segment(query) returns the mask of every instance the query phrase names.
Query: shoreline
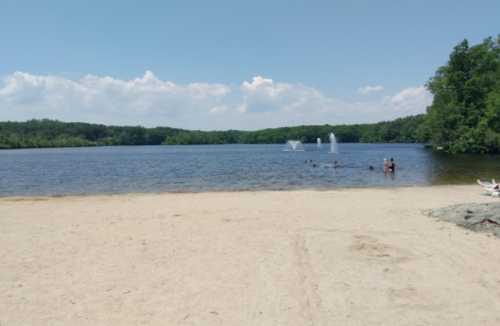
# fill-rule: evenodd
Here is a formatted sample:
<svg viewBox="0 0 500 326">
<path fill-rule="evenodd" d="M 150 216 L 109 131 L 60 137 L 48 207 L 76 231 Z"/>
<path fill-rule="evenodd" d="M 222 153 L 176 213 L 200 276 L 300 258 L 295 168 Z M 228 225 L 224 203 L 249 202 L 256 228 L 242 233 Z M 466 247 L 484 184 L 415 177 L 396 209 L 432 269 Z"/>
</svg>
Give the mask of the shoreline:
<svg viewBox="0 0 500 326">
<path fill-rule="evenodd" d="M 362 186 L 346 186 L 330 188 L 322 188 L 318 187 L 304 188 L 276 189 L 266 189 L 220 190 L 186 191 L 162 191 L 140 192 L 107 192 L 99 193 L 65 194 L 43 195 L 12 195 L 0 196 L 0 202 L 4 200 L 9 201 L 36 199 L 43 200 L 62 198 L 80 197 L 84 198 L 101 197 L 126 196 L 129 195 L 133 196 L 150 195 L 172 195 L 183 194 L 187 195 L 204 194 L 228 194 L 251 193 L 302 192 L 324 192 L 350 190 L 374 190 L 397 189 L 410 189 L 448 187 L 474 187 L 480 190 L 476 183 L 472 182 L 471 183 L 449 184 L 417 185 L 374 186 L 370 186 L 366 187 Z"/>
</svg>

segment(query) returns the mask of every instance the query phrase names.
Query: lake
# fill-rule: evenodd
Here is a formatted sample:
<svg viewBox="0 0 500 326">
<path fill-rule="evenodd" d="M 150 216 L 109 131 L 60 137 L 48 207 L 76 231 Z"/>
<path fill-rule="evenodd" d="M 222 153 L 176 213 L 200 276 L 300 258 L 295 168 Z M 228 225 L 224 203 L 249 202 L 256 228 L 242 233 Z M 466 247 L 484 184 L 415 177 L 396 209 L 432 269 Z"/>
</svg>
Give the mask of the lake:
<svg viewBox="0 0 500 326">
<path fill-rule="evenodd" d="M 315 144 L 305 144 L 305 151 L 297 152 L 284 151 L 284 145 L 210 145 L 188 146 L 133 146 L 9 150 L 0 151 L 0 196 L 55 195 L 138 192 L 183 192 L 300 189 L 308 188 L 327 189 L 342 187 L 382 187 L 472 183 L 478 178 L 490 179 L 494 177 L 500 179 L 500 156 L 479 156 L 469 155 L 451 156 L 432 152 L 417 144 L 356 144 L 340 143 L 339 154 L 330 154 L 328 143 L 319 150 Z M 384 175 L 382 167 L 383 158 L 395 158 L 397 169 L 395 175 Z M 332 168 L 335 159 L 341 167 Z M 374 170 L 368 170 L 370 165 L 374 166 Z"/>
</svg>

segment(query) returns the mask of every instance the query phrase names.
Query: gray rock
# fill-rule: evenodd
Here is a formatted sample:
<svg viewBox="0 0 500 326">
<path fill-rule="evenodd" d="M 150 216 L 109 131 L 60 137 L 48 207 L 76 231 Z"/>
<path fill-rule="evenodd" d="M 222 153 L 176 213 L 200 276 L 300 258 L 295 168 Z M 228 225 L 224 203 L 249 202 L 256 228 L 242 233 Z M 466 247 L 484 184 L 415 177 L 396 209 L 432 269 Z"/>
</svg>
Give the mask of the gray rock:
<svg viewBox="0 0 500 326">
<path fill-rule="evenodd" d="M 474 231 L 490 233 L 500 238 L 500 203 L 494 203 L 478 204 L 473 203 L 469 204 L 461 204 L 432 210 L 428 211 L 428 215 L 435 218 L 454 223 L 460 226 Z"/>
</svg>

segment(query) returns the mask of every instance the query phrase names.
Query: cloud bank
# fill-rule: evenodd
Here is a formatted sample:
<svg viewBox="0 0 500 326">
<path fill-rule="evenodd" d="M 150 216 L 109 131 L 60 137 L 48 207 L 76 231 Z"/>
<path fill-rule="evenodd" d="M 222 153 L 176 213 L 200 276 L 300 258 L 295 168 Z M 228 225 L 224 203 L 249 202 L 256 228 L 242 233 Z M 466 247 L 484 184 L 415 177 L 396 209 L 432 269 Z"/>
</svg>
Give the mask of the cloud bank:
<svg viewBox="0 0 500 326">
<path fill-rule="evenodd" d="M 48 118 L 66 121 L 78 121 L 122 125 L 167 126 L 202 129 L 252 129 L 301 124 L 331 124 L 372 122 L 425 112 L 425 108 L 431 103 L 432 97 L 423 86 L 405 88 L 395 94 L 370 100 L 345 100 L 324 94 L 320 90 L 297 83 L 277 82 L 259 75 L 238 85 L 197 82 L 183 85 L 171 81 L 161 80 L 149 70 L 141 77 L 130 80 L 123 80 L 105 76 L 88 75 L 76 80 L 50 75 L 43 76 L 20 72 L 15 72 L 4 77 L 0 83 L 0 120 L 25 120 L 35 118 Z M 383 86 L 364 86 L 357 91 L 361 94 L 375 93 L 383 90 Z"/>
</svg>

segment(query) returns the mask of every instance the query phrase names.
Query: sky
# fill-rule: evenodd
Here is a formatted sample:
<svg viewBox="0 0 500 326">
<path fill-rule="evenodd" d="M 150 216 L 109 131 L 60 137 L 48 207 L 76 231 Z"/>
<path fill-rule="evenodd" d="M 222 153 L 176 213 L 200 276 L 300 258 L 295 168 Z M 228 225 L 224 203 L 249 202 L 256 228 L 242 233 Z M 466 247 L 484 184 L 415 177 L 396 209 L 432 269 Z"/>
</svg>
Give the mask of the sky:
<svg viewBox="0 0 500 326">
<path fill-rule="evenodd" d="M 0 0 L 0 121 L 42 118 L 120 125 L 167 126 L 202 130 L 252 129 L 309 124 L 334 124 L 376 122 L 424 112 L 433 99 L 424 86 L 437 68 L 445 64 L 453 46 L 466 38 L 473 44 L 500 33 L 500 0 L 461 1 L 457 0 L 392 1 L 388 0 L 314 1 L 275 0 L 231 1 L 138 1 L 126 0 L 88 1 L 47 0 L 43 1 Z"/>
</svg>

